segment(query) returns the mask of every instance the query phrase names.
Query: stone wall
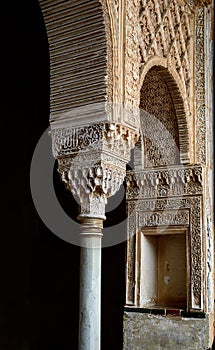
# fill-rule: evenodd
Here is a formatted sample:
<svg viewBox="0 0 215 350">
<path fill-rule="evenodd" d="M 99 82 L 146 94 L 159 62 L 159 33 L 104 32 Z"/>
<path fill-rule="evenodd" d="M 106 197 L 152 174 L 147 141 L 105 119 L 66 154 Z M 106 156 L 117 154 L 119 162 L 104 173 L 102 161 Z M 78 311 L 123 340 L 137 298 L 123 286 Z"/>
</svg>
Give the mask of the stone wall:
<svg viewBox="0 0 215 350">
<path fill-rule="evenodd" d="M 208 331 L 209 323 L 208 316 L 203 314 L 201 317 L 206 317 L 201 319 L 189 318 L 185 318 L 178 316 L 165 316 L 132 312 L 124 312 L 124 350 L 205 350 L 209 349 L 209 344 Z"/>
</svg>

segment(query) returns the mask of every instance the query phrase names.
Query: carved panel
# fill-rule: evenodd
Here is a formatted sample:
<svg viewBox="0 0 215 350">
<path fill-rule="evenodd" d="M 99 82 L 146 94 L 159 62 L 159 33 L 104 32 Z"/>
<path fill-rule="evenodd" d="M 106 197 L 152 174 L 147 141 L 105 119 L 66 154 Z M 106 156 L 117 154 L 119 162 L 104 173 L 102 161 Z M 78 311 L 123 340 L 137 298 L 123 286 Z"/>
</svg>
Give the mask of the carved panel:
<svg viewBox="0 0 215 350">
<path fill-rule="evenodd" d="M 196 84 L 195 82 L 196 94 L 196 155 L 198 163 L 206 163 L 206 134 L 205 111 L 205 33 L 205 8 L 198 8 L 196 12 L 196 40 L 195 47 L 196 45 L 195 62 L 195 76 Z"/>
<path fill-rule="evenodd" d="M 139 120 L 139 103 L 140 99 L 139 92 L 139 67 L 140 61 L 139 50 L 138 27 L 138 18 L 139 0 L 126 0 L 125 4 L 126 4 L 125 30 L 125 36 L 124 59 L 124 93 L 125 115 L 124 114 L 125 121 L 131 125 L 136 125 Z"/>
<path fill-rule="evenodd" d="M 130 151 L 134 146 L 137 139 L 137 134 L 131 129 L 119 124 L 101 123 L 93 124 L 89 126 L 76 128 L 68 128 L 52 129 L 51 133 L 52 137 L 52 148 L 54 157 L 59 157 L 68 156 L 74 153 L 82 151 L 100 151 L 102 150 L 112 154 L 118 155 L 119 159 L 125 159 L 126 162 L 128 162 L 130 158 Z"/>
<path fill-rule="evenodd" d="M 192 72 L 192 54 L 191 47 L 192 43 L 193 19 L 193 14 L 189 6 L 182 0 L 167 0 L 163 1 L 157 0 L 140 0 L 141 5 L 139 17 L 140 29 L 139 35 L 140 45 L 141 62 L 143 67 L 153 56 L 163 57 L 167 57 L 168 65 L 173 66 L 177 72 L 183 85 L 184 90 L 189 97 L 190 95 Z"/>
<path fill-rule="evenodd" d="M 140 227 L 145 226 L 149 227 L 151 226 L 155 226 L 184 225 L 189 225 L 189 210 L 172 210 L 170 211 L 153 211 L 152 213 L 148 212 L 140 212 L 138 218 L 138 226 Z"/>
<path fill-rule="evenodd" d="M 161 74 L 156 68 L 152 68 L 146 75 L 140 94 L 140 106 L 141 110 L 140 113 L 141 129 L 145 146 L 145 167 L 160 166 L 170 164 L 172 165 L 180 162 L 179 157 L 179 135 L 176 114 L 172 98 L 168 87 Z"/>
</svg>

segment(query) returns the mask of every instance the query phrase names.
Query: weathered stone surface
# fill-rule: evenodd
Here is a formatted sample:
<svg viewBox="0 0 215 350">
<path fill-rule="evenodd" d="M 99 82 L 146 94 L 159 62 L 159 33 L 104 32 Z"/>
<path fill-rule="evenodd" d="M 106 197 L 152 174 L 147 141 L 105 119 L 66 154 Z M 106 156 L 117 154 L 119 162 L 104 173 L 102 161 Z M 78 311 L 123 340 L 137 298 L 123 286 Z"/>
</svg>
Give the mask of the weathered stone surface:
<svg viewBox="0 0 215 350">
<path fill-rule="evenodd" d="M 209 325 L 208 317 L 201 319 L 174 317 L 166 317 L 158 315 L 135 313 L 126 313 L 124 315 L 124 350 L 205 350 L 209 349 L 208 329 Z"/>
</svg>

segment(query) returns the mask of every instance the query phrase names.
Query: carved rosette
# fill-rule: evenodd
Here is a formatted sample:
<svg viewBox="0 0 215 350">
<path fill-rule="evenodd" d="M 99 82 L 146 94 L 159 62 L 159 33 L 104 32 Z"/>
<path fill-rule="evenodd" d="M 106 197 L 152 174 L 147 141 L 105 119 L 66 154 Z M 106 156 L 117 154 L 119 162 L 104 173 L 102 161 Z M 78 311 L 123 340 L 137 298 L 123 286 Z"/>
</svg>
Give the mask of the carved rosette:
<svg viewBox="0 0 215 350">
<path fill-rule="evenodd" d="M 137 135 L 133 130 L 118 124 L 102 123 L 84 127 L 57 129 L 52 130 L 52 138 L 53 154 L 58 160 L 58 170 L 65 184 L 67 189 L 71 191 L 81 208 L 80 216 L 84 216 L 105 218 L 105 206 L 107 199 L 118 191 L 126 175 L 126 165 L 130 158 L 130 152 L 137 140 Z"/>
</svg>

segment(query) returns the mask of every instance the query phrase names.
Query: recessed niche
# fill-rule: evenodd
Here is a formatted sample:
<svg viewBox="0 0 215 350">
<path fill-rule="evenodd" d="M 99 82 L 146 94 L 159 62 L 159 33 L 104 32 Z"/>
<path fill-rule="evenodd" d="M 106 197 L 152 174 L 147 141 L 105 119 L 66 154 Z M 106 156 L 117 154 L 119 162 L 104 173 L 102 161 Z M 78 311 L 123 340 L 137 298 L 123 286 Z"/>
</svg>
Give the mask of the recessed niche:
<svg viewBox="0 0 215 350">
<path fill-rule="evenodd" d="M 172 230 L 168 229 L 164 232 L 160 233 L 157 229 L 144 229 L 141 235 L 141 247 L 140 286 L 140 307 L 149 307 L 178 308 L 182 309 L 186 308 L 187 302 L 187 257 L 186 230 L 184 229 Z"/>
</svg>

